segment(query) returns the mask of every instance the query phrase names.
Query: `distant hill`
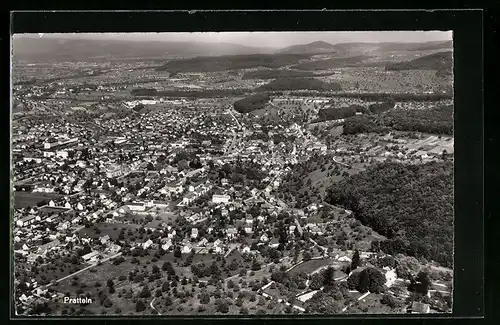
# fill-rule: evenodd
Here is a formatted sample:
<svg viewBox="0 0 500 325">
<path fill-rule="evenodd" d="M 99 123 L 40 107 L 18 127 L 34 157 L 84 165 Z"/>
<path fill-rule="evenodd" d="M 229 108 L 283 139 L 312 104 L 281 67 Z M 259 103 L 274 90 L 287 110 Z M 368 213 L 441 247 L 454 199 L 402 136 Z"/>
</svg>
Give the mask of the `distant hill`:
<svg viewBox="0 0 500 325">
<path fill-rule="evenodd" d="M 228 55 L 257 54 L 260 53 L 271 53 L 273 50 L 266 48 L 259 48 L 227 43 L 203 43 L 181 42 L 137 41 L 110 40 L 74 39 L 27 37 L 15 37 L 13 40 L 13 56 L 15 60 L 20 60 L 41 62 L 46 61 L 80 61 L 92 59 L 121 58 L 160 58 L 180 56 L 199 56 Z"/>
<path fill-rule="evenodd" d="M 287 77 L 311 77 L 320 76 L 331 75 L 331 73 L 321 74 L 316 74 L 312 72 L 306 71 L 300 71 L 284 69 L 280 70 L 276 69 L 265 69 L 257 70 L 244 73 L 242 80 L 251 79 L 273 79 Z"/>
<path fill-rule="evenodd" d="M 336 83 L 328 83 L 312 78 L 278 78 L 278 79 L 257 88 L 256 91 L 282 91 L 305 90 L 329 91 L 332 90 L 341 90 L 340 84 Z"/>
<path fill-rule="evenodd" d="M 200 72 L 221 71 L 239 69 L 246 69 L 259 67 L 276 68 L 283 66 L 294 64 L 303 59 L 309 58 L 309 55 L 303 54 L 250 54 L 248 55 L 239 55 L 208 57 L 198 57 L 187 59 L 170 60 L 155 70 L 160 71 L 167 71 L 171 73 L 194 72 Z"/>
<path fill-rule="evenodd" d="M 429 50 L 452 49 L 452 41 L 434 41 L 430 42 L 408 43 L 395 42 L 375 43 L 339 43 L 334 45 L 334 50 L 341 54 L 370 54 L 370 52 L 379 52 L 402 51 L 424 51 Z"/>
<path fill-rule="evenodd" d="M 357 66 L 364 60 L 370 58 L 370 56 L 361 55 L 359 56 L 355 56 L 334 58 L 314 61 L 302 63 L 292 66 L 291 68 L 299 70 L 325 70 L 337 68 Z"/>
<path fill-rule="evenodd" d="M 386 66 L 386 70 L 418 70 L 416 69 L 425 70 L 452 70 L 452 51 L 447 51 L 445 52 L 440 52 L 428 55 L 409 61 L 401 62 L 390 64 Z"/>
<path fill-rule="evenodd" d="M 277 53 L 290 54 L 302 54 L 306 53 L 310 54 L 327 53 L 335 53 L 335 46 L 329 43 L 322 41 L 317 41 L 311 43 L 300 45 L 296 45 L 284 48 L 277 51 Z"/>
</svg>

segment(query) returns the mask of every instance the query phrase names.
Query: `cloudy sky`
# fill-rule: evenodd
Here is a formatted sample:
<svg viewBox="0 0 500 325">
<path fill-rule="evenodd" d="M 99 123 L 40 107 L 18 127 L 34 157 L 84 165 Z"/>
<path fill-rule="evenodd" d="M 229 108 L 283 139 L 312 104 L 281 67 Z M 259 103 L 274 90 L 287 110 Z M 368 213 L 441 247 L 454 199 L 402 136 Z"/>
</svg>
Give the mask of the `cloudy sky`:
<svg viewBox="0 0 500 325">
<path fill-rule="evenodd" d="M 234 43 L 248 46 L 265 47 L 283 47 L 300 44 L 304 44 L 316 41 L 325 41 L 333 44 L 337 43 L 354 42 L 419 42 L 452 40 L 452 31 L 393 31 L 367 32 L 357 31 L 355 32 L 232 32 L 174 33 L 93 33 L 65 34 L 45 34 L 41 37 L 100 39 L 104 39 L 148 41 L 169 41 L 219 43 Z"/>
</svg>

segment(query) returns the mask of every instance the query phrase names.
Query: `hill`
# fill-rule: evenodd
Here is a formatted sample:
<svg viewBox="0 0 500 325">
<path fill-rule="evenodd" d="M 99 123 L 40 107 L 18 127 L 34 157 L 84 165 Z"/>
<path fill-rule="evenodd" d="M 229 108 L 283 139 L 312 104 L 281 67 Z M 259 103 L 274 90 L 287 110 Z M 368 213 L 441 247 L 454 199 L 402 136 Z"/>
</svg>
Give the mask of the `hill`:
<svg viewBox="0 0 500 325">
<path fill-rule="evenodd" d="M 238 69 L 246 69 L 259 67 L 276 68 L 297 63 L 298 61 L 309 57 L 308 55 L 290 54 L 251 54 L 249 55 L 238 55 L 211 57 L 198 57 L 187 59 L 172 60 L 160 66 L 155 70 L 160 71 L 167 71 L 171 73 L 194 72 L 205 72 L 222 71 Z"/>
<path fill-rule="evenodd" d="M 331 204 L 338 204 L 353 211 L 356 218 L 366 225 L 388 238 L 379 245 L 384 252 L 394 255 L 400 253 L 435 260 L 446 266 L 452 266 L 453 260 L 453 163 L 448 161 L 440 163 L 435 162 L 419 165 L 412 165 L 397 163 L 386 163 L 378 164 L 369 168 L 365 171 L 351 176 L 329 189 L 326 201 Z"/>
<path fill-rule="evenodd" d="M 445 52 L 440 52 L 428 55 L 409 61 L 401 62 L 390 64 L 386 66 L 386 70 L 448 70 L 452 70 L 452 60 L 453 60 L 451 51 L 447 51 Z"/>
<path fill-rule="evenodd" d="M 370 58 L 370 56 L 362 55 L 354 56 L 334 58 L 314 61 L 302 63 L 292 66 L 291 68 L 299 70 L 325 70 L 337 68 L 348 67 L 356 66 L 362 63 L 363 60 Z"/>
<path fill-rule="evenodd" d="M 256 88 L 256 91 L 282 91 L 305 90 L 329 91 L 336 90 L 341 90 L 340 84 L 336 83 L 328 83 L 312 78 L 279 78 L 265 85 Z"/>
<path fill-rule="evenodd" d="M 452 41 L 434 41 L 430 42 L 407 43 L 397 42 L 368 43 L 339 43 L 334 45 L 334 50 L 342 54 L 358 54 L 374 52 L 406 51 L 424 51 L 428 50 L 451 49 L 452 47 Z"/>
<path fill-rule="evenodd" d="M 202 55 L 206 56 L 215 55 L 239 55 L 259 53 L 268 53 L 272 51 L 266 48 L 249 47 L 236 44 L 224 43 L 203 43 L 181 42 L 137 41 L 113 40 L 81 39 L 77 39 L 26 37 L 13 37 L 13 56 L 15 60 L 36 61 L 47 61 L 51 62 L 60 61 L 78 61 L 115 58 L 164 58 L 168 56 L 193 56 Z"/>
<path fill-rule="evenodd" d="M 318 41 L 310 43 L 299 45 L 290 46 L 277 51 L 277 53 L 292 54 L 300 54 L 307 53 L 311 54 L 328 53 L 335 53 L 335 46 L 329 43 L 322 41 Z"/>
</svg>

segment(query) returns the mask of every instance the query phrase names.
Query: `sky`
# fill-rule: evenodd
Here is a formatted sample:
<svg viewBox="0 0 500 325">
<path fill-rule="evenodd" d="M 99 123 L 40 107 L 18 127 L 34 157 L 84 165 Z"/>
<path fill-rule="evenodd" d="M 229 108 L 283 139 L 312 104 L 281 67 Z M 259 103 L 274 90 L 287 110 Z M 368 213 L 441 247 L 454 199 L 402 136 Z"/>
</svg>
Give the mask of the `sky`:
<svg viewBox="0 0 500 325">
<path fill-rule="evenodd" d="M 219 32 L 177 33 L 85 33 L 63 34 L 43 34 L 42 37 L 47 37 L 85 39 L 105 39 L 147 41 L 167 41 L 221 43 L 232 43 L 255 47 L 285 47 L 293 45 L 304 44 L 316 41 L 324 41 L 333 44 L 338 43 L 361 42 L 417 42 L 440 41 L 452 40 L 452 31 L 371 31 L 367 32 L 359 31 L 354 32 Z"/>
</svg>

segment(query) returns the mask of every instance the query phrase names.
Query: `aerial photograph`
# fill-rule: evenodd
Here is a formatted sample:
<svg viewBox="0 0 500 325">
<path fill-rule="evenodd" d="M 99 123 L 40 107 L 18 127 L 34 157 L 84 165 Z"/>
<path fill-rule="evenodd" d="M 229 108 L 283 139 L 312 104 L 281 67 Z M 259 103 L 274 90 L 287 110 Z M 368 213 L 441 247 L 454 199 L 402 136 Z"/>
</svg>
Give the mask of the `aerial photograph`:
<svg viewBox="0 0 500 325">
<path fill-rule="evenodd" d="M 240 32 L 20 34 L 12 35 L 11 130 L 11 262 L 12 315 L 25 317 L 138 316 L 303 316 L 310 315 L 431 314 L 452 313 L 454 237 L 453 35 L 451 31 L 407 31 L 323 32 Z"/>
</svg>

